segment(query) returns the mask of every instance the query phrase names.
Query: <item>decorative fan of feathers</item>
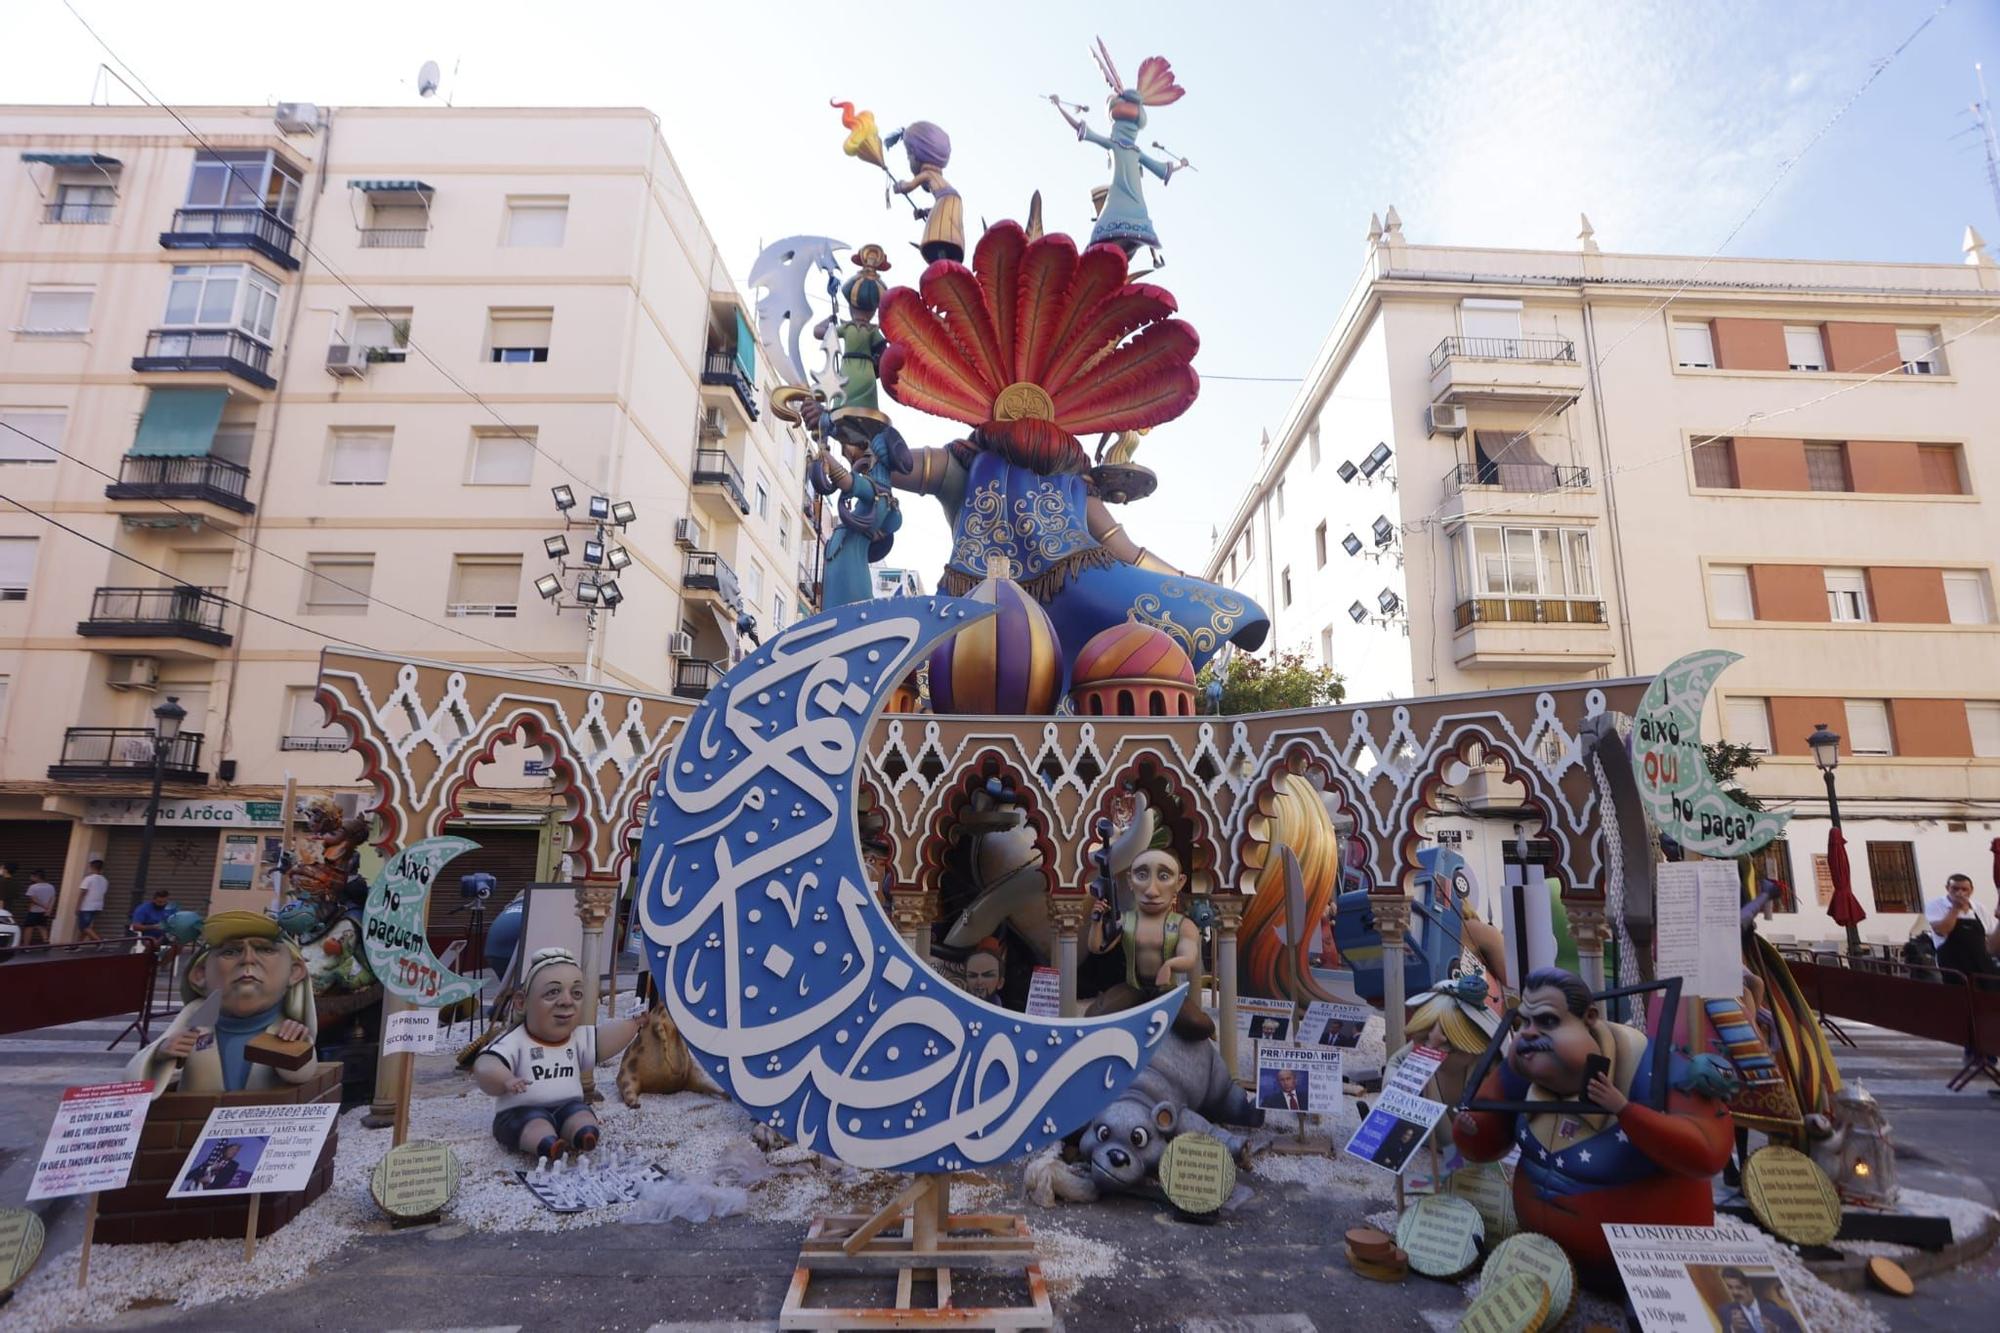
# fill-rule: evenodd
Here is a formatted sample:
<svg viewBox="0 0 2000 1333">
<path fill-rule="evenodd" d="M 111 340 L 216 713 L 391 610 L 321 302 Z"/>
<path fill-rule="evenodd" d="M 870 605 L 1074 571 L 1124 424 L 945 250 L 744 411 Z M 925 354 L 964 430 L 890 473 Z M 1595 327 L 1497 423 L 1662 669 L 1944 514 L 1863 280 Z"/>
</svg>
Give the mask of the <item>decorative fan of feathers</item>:
<svg viewBox="0 0 2000 1333">
<path fill-rule="evenodd" d="M 1054 233 L 1030 240 L 1021 225 L 1009 220 L 992 226 L 976 245 L 972 267 L 943 259 L 927 267 L 917 287 L 891 290 L 881 309 L 882 328 L 890 341 L 881 364 L 881 381 L 898 403 L 977 426 L 1049 422 L 1070 440 L 1085 432 L 1136 430 L 1174 419 L 1194 403 L 1200 383 L 1191 363 L 1200 343 L 1193 326 L 1171 317 L 1178 307 L 1171 293 L 1153 284 L 1127 282 L 1127 258 L 1116 245 L 1095 245 L 1079 253 L 1071 237 Z M 1004 429 L 1002 433 L 1021 435 L 1045 432 Z"/>
</svg>

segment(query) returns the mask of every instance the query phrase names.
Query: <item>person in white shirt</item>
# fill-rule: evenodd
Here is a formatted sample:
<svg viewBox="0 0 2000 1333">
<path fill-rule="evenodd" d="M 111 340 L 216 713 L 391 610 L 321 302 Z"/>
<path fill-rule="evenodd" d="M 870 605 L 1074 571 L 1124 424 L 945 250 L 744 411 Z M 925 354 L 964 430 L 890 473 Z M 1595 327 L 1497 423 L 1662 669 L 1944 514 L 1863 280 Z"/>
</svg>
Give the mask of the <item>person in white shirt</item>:
<svg viewBox="0 0 2000 1333">
<path fill-rule="evenodd" d="M 100 858 L 89 861 L 89 873 L 82 880 L 78 912 L 79 942 L 101 942 L 102 938 L 94 929 L 94 919 L 103 910 L 109 890 L 109 881 L 103 873 L 105 864 Z"/>
<path fill-rule="evenodd" d="M 1947 879 L 1945 895 L 1931 900 L 1925 908 L 1931 940 L 1936 949 L 1939 966 L 1972 975 L 1994 972 L 1993 952 L 2000 947 L 2000 929 L 1990 929 L 1985 917 L 1973 900 L 1973 882 L 1966 874 L 1953 874 Z"/>
<path fill-rule="evenodd" d="M 50 937 L 49 930 L 57 899 L 57 891 L 44 870 L 36 869 L 26 891 L 29 905 L 23 919 L 24 935 L 23 945 L 48 944 Z"/>
<path fill-rule="evenodd" d="M 610 1019 L 586 1027 L 581 1024 L 586 999 L 584 975 L 574 956 L 563 948 L 539 949 L 528 962 L 524 984 L 525 1021 L 490 1044 L 476 1056 L 471 1072 L 480 1088 L 499 1102 L 491 1129 L 498 1142 L 542 1158 L 559 1158 L 572 1148 L 580 1152 L 594 1150 L 602 1130 L 584 1095 L 582 1069 L 617 1055 L 637 1033 L 638 1018 Z"/>
</svg>

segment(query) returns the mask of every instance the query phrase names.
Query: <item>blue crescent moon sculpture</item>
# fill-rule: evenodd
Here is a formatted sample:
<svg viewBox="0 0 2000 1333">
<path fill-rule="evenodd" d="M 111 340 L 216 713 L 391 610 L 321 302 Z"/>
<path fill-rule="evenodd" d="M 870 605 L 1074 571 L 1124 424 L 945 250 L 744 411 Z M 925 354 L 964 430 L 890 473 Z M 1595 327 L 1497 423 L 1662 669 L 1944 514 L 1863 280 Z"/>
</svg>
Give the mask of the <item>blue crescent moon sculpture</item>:
<svg viewBox="0 0 2000 1333">
<path fill-rule="evenodd" d="M 734 667 L 693 713 L 651 796 L 641 848 L 638 912 L 658 993 L 706 1073 L 755 1116 L 802 1146 L 859 1167 L 925 1173 L 989 1166 L 1054 1143 L 1087 1121 L 1138 1074 L 1183 1001 L 1179 989 L 1142 1007 L 1100 1019 L 1040 1020 L 979 1001 L 937 976 L 893 928 L 865 878 L 854 810 L 865 736 L 887 695 L 938 639 L 992 610 L 965 599 L 889 599 L 847 606 L 798 622 Z"/>
</svg>

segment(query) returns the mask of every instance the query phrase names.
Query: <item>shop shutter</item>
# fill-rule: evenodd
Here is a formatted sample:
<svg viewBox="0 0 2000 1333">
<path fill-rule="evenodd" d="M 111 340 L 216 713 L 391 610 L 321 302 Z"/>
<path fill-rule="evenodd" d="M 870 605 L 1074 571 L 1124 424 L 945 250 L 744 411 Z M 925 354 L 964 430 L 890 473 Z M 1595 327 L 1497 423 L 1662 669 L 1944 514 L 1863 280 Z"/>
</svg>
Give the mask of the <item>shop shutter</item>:
<svg viewBox="0 0 2000 1333">
<path fill-rule="evenodd" d="M 214 881 L 220 830 L 206 828 L 158 829 L 156 833 L 147 875 L 147 892 L 166 886 L 176 908 L 206 914 Z M 112 828 L 104 858 L 110 889 L 98 929 L 107 938 L 121 933 L 139 899 L 135 879 L 144 829 L 137 827 Z"/>
<path fill-rule="evenodd" d="M 6 907 L 18 917 L 27 904 L 26 890 L 36 869 L 46 870 L 51 882 L 59 885 L 64 869 L 73 823 L 63 820 L 0 820 L 0 861 L 14 867 L 14 878 L 6 887 Z"/>
<path fill-rule="evenodd" d="M 462 854 L 447 866 L 445 881 L 434 889 L 432 926 L 463 921 L 458 877 L 480 871 L 493 874 L 498 882 L 493 896 L 487 903 L 488 921 L 501 908 L 512 901 L 528 883 L 535 882 L 541 835 L 540 827 L 500 827 L 488 825 L 462 824 L 448 826 L 444 832 L 480 843 L 478 850 Z"/>
</svg>

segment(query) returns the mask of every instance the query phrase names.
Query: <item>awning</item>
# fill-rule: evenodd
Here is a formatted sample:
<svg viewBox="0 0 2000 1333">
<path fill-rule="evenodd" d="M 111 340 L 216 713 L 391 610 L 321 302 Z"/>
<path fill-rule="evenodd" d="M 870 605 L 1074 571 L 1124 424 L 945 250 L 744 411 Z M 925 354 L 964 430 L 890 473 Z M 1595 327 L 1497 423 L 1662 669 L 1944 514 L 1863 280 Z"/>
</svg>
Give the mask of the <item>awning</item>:
<svg viewBox="0 0 2000 1333">
<path fill-rule="evenodd" d="M 21 161 L 60 167 L 92 167 L 101 168 L 122 166 L 121 160 L 104 154 L 81 153 L 24 152 L 21 156 Z"/>
<path fill-rule="evenodd" d="M 419 180 L 403 179 L 356 179 L 348 182 L 350 188 L 369 194 L 388 194 L 409 193 L 427 195 L 434 193 L 432 186 Z"/>
<path fill-rule="evenodd" d="M 707 604 L 723 636 L 723 643 L 727 646 L 732 646 L 736 643 L 738 634 L 736 617 L 734 612 L 713 602 Z"/>
<path fill-rule="evenodd" d="M 221 388 L 161 388 L 151 390 L 129 457 L 203 456 L 210 452 L 229 392 Z"/>
</svg>

